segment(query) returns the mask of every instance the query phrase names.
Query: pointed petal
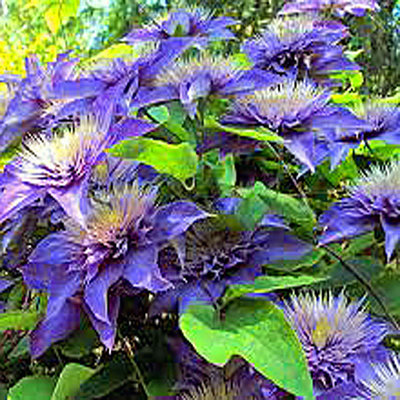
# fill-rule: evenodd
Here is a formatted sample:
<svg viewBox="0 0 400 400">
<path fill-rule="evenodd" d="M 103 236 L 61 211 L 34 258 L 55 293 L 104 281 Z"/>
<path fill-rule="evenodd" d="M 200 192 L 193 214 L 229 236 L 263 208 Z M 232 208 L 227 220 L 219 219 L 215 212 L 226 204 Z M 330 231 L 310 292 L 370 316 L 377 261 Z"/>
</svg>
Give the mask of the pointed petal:
<svg viewBox="0 0 400 400">
<path fill-rule="evenodd" d="M 119 296 L 114 295 L 110 294 L 108 300 L 109 308 L 109 312 L 108 317 L 109 323 L 106 323 L 96 318 L 88 308 L 86 308 L 86 312 L 91 322 L 93 327 L 99 335 L 101 341 L 107 349 L 111 352 L 114 346 L 117 328 L 117 319 L 119 311 L 120 305 L 120 300 Z"/>
<path fill-rule="evenodd" d="M 311 132 L 295 132 L 289 136 L 285 136 L 285 146 L 299 161 L 303 163 L 313 172 L 316 170 L 314 165 L 315 161 L 315 157 L 314 134 Z"/>
<path fill-rule="evenodd" d="M 162 277 L 157 262 L 157 257 L 158 253 L 157 248 L 150 246 L 144 248 L 132 251 L 125 257 L 124 266 L 125 266 L 123 276 L 135 287 L 147 289 L 152 292 L 157 292 L 165 290 L 171 287 L 171 283 Z"/>
<path fill-rule="evenodd" d="M 87 197 L 87 192 L 88 188 L 87 179 L 85 178 L 65 188 L 59 188 L 53 187 L 48 189 L 48 193 L 57 201 L 66 213 L 69 216 L 81 225 L 85 227 L 85 214 L 86 216 L 89 208 Z"/>
<path fill-rule="evenodd" d="M 178 201 L 164 206 L 158 209 L 155 213 L 152 226 L 154 227 L 147 237 L 153 242 L 160 242 L 167 241 L 185 232 L 193 223 L 210 215 L 197 207 L 194 203 L 185 201 Z"/>
<path fill-rule="evenodd" d="M 400 240 L 400 224 L 393 222 L 383 216 L 381 219 L 382 227 L 385 233 L 385 248 L 387 257 L 387 261 L 389 261 L 396 247 Z"/>
<path fill-rule="evenodd" d="M 311 244 L 304 242 L 293 236 L 288 234 L 284 230 L 264 231 L 262 230 L 257 232 L 253 237 L 253 242 L 257 243 L 257 248 L 262 248 L 253 252 L 250 257 L 250 264 L 255 265 L 261 265 L 280 260 L 295 260 L 300 258 L 312 250 L 313 246 Z"/>
<path fill-rule="evenodd" d="M 58 314 L 54 315 L 51 318 L 45 317 L 30 334 L 30 349 L 32 358 L 38 358 L 54 343 L 66 338 L 71 332 L 78 328 L 81 316 L 80 305 L 67 300 L 63 305 Z"/>
<path fill-rule="evenodd" d="M 90 309 L 94 316 L 101 321 L 107 324 L 111 324 L 109 317 L 108 290 L 121 277 L 123 270 L 123 266 L 119 263 L 117 264 L 109 265 L 94 277 L 94 279 L 85 286 L 84 299 L 86 304 Z"/>
<path fill-rule="evenodd" d="M 135 137 L 144 135 L 149 132 L 157 128 L 157 125 L 151 123 L 147 121 L 138 119 L 130 118 L 125 118 L 124 120 L 117 123 L 112 126 L 108 135 L 112 138 L 109 147 L 120 141 L 126 139 L 130 137 Z"/>
<path fill-rule="evenodd" d="M 30 186 L 16 179 L 12 179 L 7 184 L 1 194 L 0 207 L 1 208 L 0 215 L 0 223 L 13 216 L 20 210 L 26 206 L 31 204 L 45 194 L 44 190 Z"/>
</svg>

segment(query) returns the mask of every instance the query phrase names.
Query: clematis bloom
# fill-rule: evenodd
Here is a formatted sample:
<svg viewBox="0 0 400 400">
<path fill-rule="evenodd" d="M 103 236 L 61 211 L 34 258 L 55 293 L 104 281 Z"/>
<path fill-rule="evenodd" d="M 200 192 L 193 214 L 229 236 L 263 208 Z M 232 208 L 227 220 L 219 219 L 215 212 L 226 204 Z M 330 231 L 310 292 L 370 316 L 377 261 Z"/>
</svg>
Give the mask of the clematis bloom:
<svg viewBox="0 0 400 400">
<path fill-rule="evenodd" d="M 258 88 L 266 87 L 276 82 L 279 78 L 271 74 L 262 75 L 253 70 L 247 71 L 241 70 L 233 65 L 232 60 L 221 57 L 202 56 L 185 61 L 179 61 L 172 65 L 168 66 L 157 73 L 148 85 L 138 92 L 136 97 L 132 103 L 133 106 L 140 107 L 156 103 L 179 99 L 192 119 L 195 116 L 199 100 L 211 96 L 226 97 L 248 93 Z"/>
<path fill-rule="evenodd" d="M 328 104 L 330 97 L 329 92 L 317 87 L 309 81 L 296 82 L 290 78 L 277 85 L 266 89 L 256 91 L 250 95 L 240 97 L 234 101 L 231 111 L 222 119 L 222 123 L 228 124 L 250 126 L 262 126 L 274 132 L 283 137 L 285 146 L 300 162 L 308 167 L 311 171 L 315 171 L 315 166 L 331 155 L 330 143 L 334 134 L 339 135 L 339 132 L 355 132 L 365 127 L 365 123 L 346 109 Z"/>
<path fill-rule="evenodd" d="M 45 290 L 49 293 L 49 297 L 46 317 L 32 335 L 31 347 L 33 356 L 40 356 L 52 342 L 66 336 L 74 327 L 61 325 L 57 328 L 57 322 L 66 318 L 63 309 L 75 316 L 71 321 L 78 320 L 82 309 L 86 312 L 104 345 L 109 349 L 113 347 L 119 304 L 119 297 L 113 289 L 123 279 L 129 282 L 135 288 L 148 290 L 156 293 L 171 288 L 171 283 L 162 277 L 157 264 L 157 257 L 159 249 L 175 237 L 185 232 L 192 223 L 208 215 L 191 202 L 179 201 L 159 207 L 155 205 L 157 187 L 142 187 L 136 182 L 131 185 L 115 188 L 109 193 L 104 195 L 100 202 L 96 200 L 85 218 L 84 229 L 71 220 L 66 222 L 67 230 L 51 234 L 41 241 L 31 254 L 23 272 L 26 283 L 33 288 Z M 50 325 L 54 330 L 54 334 L 48 331 Z"/>
<path fill-rule="evenodd" d="M 331 21 L 321 21 L 309 16 L 300 16 L 291 18 L 277 18 L 269 25 L 263 35 L 257 38 L 248 40 L 244 44 L 243 49 L 254 64 L 255 69 L 272 73 L 282 76 L 295 77 L 301 79 L 308 78 L 324 85 L 330 85 L 334 83 L 328 75 L 334 71 L 351 70 L 359 69 L 357 65 L 347 60 L 343 53 L 343 49 L 339 42 L 348 35 L 346 28 L 339 23 Z"/>
<path fill-rule="evenodd" d="M 21 150 L 15 159 L 5 167 L 5 171 L 1 176 L 2 195 L 1 202 L 0 222 L 12 217 L 16 212 L 48 194 L 58 202 L 67 214 L 78 222 L 83 223 L 83 213 L 86 206 L 86 196 L 87 182 L 93 167 L 103 156 L 103 151 L 125 137 L 133 134 L 140 135 L 154 128 L 155 126 L 144 121 L 127 119 L 121 121 L 110 128 L 110 118 L 106 113 L 100 117 L 92 115 L 81 116 L 80 121 L 71 127 L 64 129 L 64 132 L 52 133 L 48 136 L 41 134 L 33 135 L 23 141 Z"/>
<path fill-rule="evenodd" d="M 333 12 L 336 16 L 342 17 L 346 14 L 350 14 L 359 17 L 364 16 L 369 11 L 376 12 L 380 10 L 380 6 L 376 0 L 294 0 L 285 4 L 279 14 L 282 15 L 309 12 L 313 13 L 322 12 Z"/>
<path fill-rule="evenodd" d="M 325 213 L 321 215 L 319 222 L 323 230 L 320 240 L 321 245 L 338 241 L 360 235 L 373 230 L 380 225 L 385 234 L 385 248 L 388 261 L 400 239 L 399 191 L 400 167 L 400 163 L 394 162 L 382 167 L 378 166 L 371 167 L 369 171 L 364 173 L 353 186 L 349 188 L 349 196 L 333 204 Z"/>
<path fill-rule="evenodd" d="M 357 383 L 365 359 L 375 353 L 378 357 L 385 352 L 381 343 L 384 337 L 389 331 L 389 326 L 385 323 L 373 320 L 365 310 L 362 304 L 363 300 L 356 302 L 349 302 L 342 292 L 337 298 L 330 293 L 318 295 L 312 292 L 291 296 L 290 301 L 285 303 L 284 310 L 287 319 L 296 331 L 307 358 L 309 370 L 313 379 L 315 395 L 322 400 L 340 398 L 338 397 L 330 397 L 332 392 L 339 393 L 345 386 Z"/>
</svg>

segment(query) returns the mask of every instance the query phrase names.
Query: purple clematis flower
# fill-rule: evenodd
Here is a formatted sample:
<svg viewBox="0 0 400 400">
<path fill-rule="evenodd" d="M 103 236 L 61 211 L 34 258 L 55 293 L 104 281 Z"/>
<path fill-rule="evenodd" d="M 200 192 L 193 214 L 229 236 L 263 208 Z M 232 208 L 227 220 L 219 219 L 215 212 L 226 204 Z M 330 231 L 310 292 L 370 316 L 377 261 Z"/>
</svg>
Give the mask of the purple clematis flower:
<svg viewBox="0 0 400 400">
<path fill-rule="evenodd" d="M 343 135 L 343 133 L 338 133 L 332 138 L 331 145 L 331 152 L 333 157 L 339 162 L 346 157 L 350 149 L 357 148 L 362 141 L 367 142 L 371 140 L 382 140 L 390 144 L 400 144 L 400 109 L 394 105 L 373 101 L 369 101 L 364 105 L 360 109 L 356 110 L 359 117 L 364 120 L 366 124 L 365 128 L 358 131 L 353 132 L 349 135 Z"/>
<path fill-rule="evenodd" d="M 296 296 L 292 295 L 290 301 L 285 303 L 284 308 L 285 316 L 296 331 L 306 355 L 310 372 L 313 379 L 315 396 L 321 400 L 338 398 L 338 393 L 343 392 L 357 384 L 361 376 L 366 358 L 379 360 L 387 354 L 381 342 L 390 329 L 387 323 L 377 321 L 372 319 L 362 306 L 363 300 L 352 303 L 347 300 L 342 292 L 337 298 L 330 293 L 317 295 L 312 292 Z"/>
<path fill-rule="evenodd" d="M 179 337 L 169 339 L 169 343 L 176 363 L 179 367 L 178 372 L 178 380 L 175 386 L 178 393 L 173 399 L 180 400 L 282 400 L 287 398 L 288 394 L 276 386 L 270 381 L 257 372 L 251 365 L 239 357 L 234 357 L 223 367 L 219 367 L 208 362 L 201 357 L 196 352 L 188 342 Z"/>
<path fill-rule="evenodd" d="M 66 230 L 51 234 L 41 241 L 29 257 L 29 261 L 23 268 L 24 279 L 29 286 L 37 289 L 46 290 L 49 294 L 47 313 L 45 318 L 33 333 L 31 345 L 33 357 L 39 356 L 54 342 L 67 335 L 79 320 L 81 309 L 85 311 L 98 333 L 103 344 L 111 350 L 114 342 L 120 297 L 114 289 L 123 278 L 136 288 L 149 290 L 156 293 L 171 288 L 171 283 L 162 277 L 157 264 L 157 257 L 159 249 L 175 237 L 185 232 L 192 223 L 209 215 L 190 202 L 180 201 L 159 207 L 155 206 L 156 186 L 142 187 L 136 182 L 132 184 L 114 188 L 110 193 L 105 193 L 101 201 L 94 201 L 91 210 L 86 214 L 83 229 L 72 220 L 66 222 Z M 61 322 L 67 318 L 65 314 L 72 313 L 71 325 L 57 327 L 57 321 Z"/>
<path fill-rule="evenodd" d="M 205 13 L 198 9 L 192 12 L 184 10 L 178 10 L 169 14 L 167 17 L 159 21 L 155 21 L 149 26 L 145 28 L 133 29 L 124 39 L 129 43 L 133 43 L 147 41 L 153 41 L 160 42 L 170 47 L 183 48 L 193 45 L 204 47 L 211 41 L 218 40 L 226 40 L 235 39 L 234 34 L 226 27 L 237 24 L 237 21 L 229 17 L 219 17 L 213 18 L 210 13 Z"/>
<path fill-rule="evenodd" d="M 385 362 L 375 363 L 371 365 L 368 375 L 361 380 L 361 387 L 359 387 L 356 394 L 351 398 L 355 400 L 383 399 L 394 400 L 398 398 L 400 390 L 400 360 L 397 354 L 392 353 Z"/>
<path fill-rule="evenodd" d="M 198 222 L 186 232 L 185 236 L 177 238 L 175 245 L 176 252 L 170 247 L 163 250 L 160 254 L 160 265 L 164 276 L 174 283 L 174 287 L 157 297 L 152 307 L 154 314 L 165 309 L 169 310 L 174 309 L 178 306 L 180 311 L 184 311 L 191 302 L 201 302 L 214 304 L 230 284 L 247 283 L 262 274 L 262 265 L 284 259 L 287 260 L 298 259 L 312 249 L 310 245 L 287 233 L 287 228 L 279 217 L 272 215 L 265 215 L 254 231 L 245 231 L 236 221 L 236 229 L 228 225 L 221 214 L 220 220 L 210 219 Z M 232 214 L 242 199 L 226 199 L 217 203 L 221 213 Z"/>
<path fill-rule="evenodd" d="M 222 119 L 222 123 L 229 124 L 251 126 L 263 126 L 283 137 L 285 146 L 299 161 L 307 166 L 313 172 L 316 166 L 331 154 L 330 143 L 331 145 L 333 133 L 358 131 L 365 127 L 365 123 L 346 109 L 328 104 L 330 93 L 319 88 L 310 82 L 305 81 L 297 82 L 289 79 L 274 87 L 257 91 L 252 94 L 237 99 L 233 104 L 232 110 Z"/>
<path fill-rule="evenodd" d="M 321 12 L 324 13 L 331 12 L 340 17 L 342 17 L 347 13 L 359 17 L 364 16 L 367 11 L 379 12 L 380 6 L 376 0 L 293 0 L 293 1 L 286 3 L 278 15 L 284 15 L 308 12 L 313 13 Z"/>
<path fill-rule="evenodd" d="M 344 56 L 342 46 L 337 44 L 348 35 L 345 27 L 338 22 L 316 20 L 307 16 L 301 16 L 288 19 L 279 18 L 273 21 L 261 37 L 249 40 L 244 44 L 243 48 L 253 62 L 256 69 L 271 72 L 275 74 L 303 79 L 308 77 L 321 84 L 331 85 L 335 82 L 328 75 L 335 71 L 359 69 L 357 65 L 351 62 Z"/>
<path fill-rule="evenodd" d="M 267 87 L 276 82 L 280 78 L 271 73 L 263 74 L 257 71 L 253 70 L 244 71 L 234 67 L 232 62 L 228 59 L 220 57 L 203 56 L 197 59 L 192 59 L 188 61 L 180 61 L 160 71 L 154 78 L 148 86 L 139 91 L 136 97 L 132 103 L 132 106 L 141 107 L 151 104 L 179 99 L 191 118 L 195 117 L 198 101 L 212 95 L 220 97 L 226 97 L 243 94 L 251 92 L 257 88 Z"/>
<path fill-rule="evenodd" d="M 32 136 L 22 142 L 22 148 L 19 154 L 11 163 L 7 165 L 1 177 L 2 199 L 1 198 L 2 209 L 0 213 L 0 223 L 11 217 L 22 208 L 32 203 L 48 194 L 56 200 L 68 215 L 80 223 L 84 223 L 83 214 L 86 206 L 86 198 L 87 182 L 93 167 L 104 155 L 103 151 L 128 135 L 139 135 L 154 129 L 154 125 L 145 121 L 129 119 L 122 120 L 109 128 L 110 120 L 109 110 L 99 117 L 91 116 L 81 116 L 79 123 L 70 128 L 65 129 L 63 133 L 53 133 L 48 137 L 41 135 Z"/>
<path fill-rule="evenodd" d="M 385 234 L 385 246 L 387 259 L 390 259 L 400 239 L 400 234 L 399 191 L 400 163 L 394 162 L 383 167 L 375 166 L 361 176 L 354 186 L 349 188 L 349 196 L 333 204 L 331 208 L 321 215 L 319 222 L 323 230 L 320 240 L 321 245 L 353 237 L 371 231 L 378 226 L 382 228 Z"/>
<path fill-rule="evenodd" d="M 31 56 L 26 59 L 26 77 L 22 79 L 11 75 L 4 75 L 0 77 L 0 82 L 5 82 L 12 86 L 12 96 L 7 103 L 5 111 L 0 122 L 0 150 L 4 150 L 18 135 L 38 126 L 46 126 L 57 115 L 73 111 L 72 103 L 76 104 L 76 100 L 91 96 L 103 88 L 102 83 L 89 79 L 79 79 L 79 91 L 71 90 L 70 83 L 77 79 L 74 69 L 79 60 L 77 59 L 69 60 L 67 54 L 58 55 L 56 62 L 47 63 L 47 68 L 41 66 L 36 56 Z"/>
</svg>

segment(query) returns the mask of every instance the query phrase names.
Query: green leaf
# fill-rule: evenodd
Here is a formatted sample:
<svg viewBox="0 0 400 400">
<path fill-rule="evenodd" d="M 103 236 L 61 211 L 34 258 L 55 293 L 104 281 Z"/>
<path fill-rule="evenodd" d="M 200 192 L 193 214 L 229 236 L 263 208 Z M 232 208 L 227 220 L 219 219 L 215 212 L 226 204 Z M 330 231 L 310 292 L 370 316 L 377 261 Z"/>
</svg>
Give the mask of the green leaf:
<svg viewBox="0 0 400 400">
<path fill-rule="evenodd" d="M 223 299 L 223 303 L 225 304 L 237 298 L 249 293 L 269 293 L 278 290 L 294 287 L 310 285 L 326 280 L 326 277 L 318 277 L 310 275 L 290 276 L 271 276 L 263 276 L 256 278 L 253 284 L 233 285 L 229 287 Z"/>
<path fill-rule="evenodd" d="M 221 191 L 221 197 L 226 197 L 230 196 L 235 185 L 236 181 L 236 175 L 235 162 L 234 158 L 232 154 L 228 154 L 225 158 L 220 159 L 214 170 L 217 178 L 218 185 Z"/>
<path fill-rule="evenodd" d="M 180 319 L 180 326 L 184 334 L 197 350 L 207 361 L 217 364 L 225 364 L 233 355 L 240 355 L 255 367 L 258 371 L 281 387 L 298 396 L 302 396 L 306 399 L 313 399 L 312 381 L 308 371 L 305 355 L 296 335 L 285 318 L 282 311 L 271 302 L 249 299 L 240 299 L 228 305 L 224 320 L 219 320 L 212 306 L 198 304 L 190 306 L 187 311 Z"/>
<path fill-rule="evenodd" d="M 187 143 L 173 144 L 169 144 L 163 141 L 146 138 L 136 138 L 129 140 L 121 141 L 112 148 L 107 151 L 114 156 L 136 160 L 153 167 L 159 172 L 171 175 L 183 183 L 189 178 L 193 177 L 197 171 L 198 158 L 196 153 L 192 147 Z"/>
<path fill-rule="evenodd" d="M 101 398 L 105 396 L 126 383 L 131 380 L 136 380 L 136 373 L 133 368 L 132 363 L 124 353 L 116 353 L 110 361 L 104 365 L 82 384 L 79 389 L 74 398 L 76 400 L 87 400 Z"/>
<path fill-rule="evenodd" d="M 49 377 L 41 376 L 31 376 L 23 378 L 14 386 L 10 389 L 7 400 L 50 400 L 54 389 L 55 383 L 53 379 Z"/>
<path fill-rule="evenodd" d="M 252 189 L 239 190 L 239 192 L 245 196 L 245 199 L 257 198 L 261 199 L 265 206 L 260 206 L 258 213 L 262 215 L 267 211 L 283 217 L 287 222 L 296 224 L 301 231 L 308 233 L 312 231 L 316 221 L 315 216 L 311 208 L 303 200 L 297 199 L 289 195 L 274 191 L 265 187 L 265 185 L 257 181 Z M 255 217 L 248 215 L 250 219 Z"/>
<path fill-rule="evenodd" d="M 60 27 L 67 22 L 69 18 L 75 16 L 79 7 L 80 0 L 59 0 L 50 6 L 44 15 L 46 22 L 50 30 L 54 34 L 56 34 Z"/>
<path fill-rule="evenodd" d="M 170 118 L 168 107 L 164 106 L 158 106 L 156 107 L 152 107 L 147 110 L 147 111 L 151 117 L 161 124 L 162 124 L 169 120 Z"/>
<path fill-rule="evenodd" d="M 206 118 L 205 123 L 206 128 L 215 130 L 228 132 L 236 134 L 240 136 L 246 137 L 262 141 L 266 141 L 283 143 L 283 138 L 279 136 L 273 132 L 268 130 L 265 128 L 260 128 L 246 129 L 228 126 L 219 124 L 215 119 L 211 118 Z"/>
<path fill-rule="evenodd" d="M 77 330 L 64 341 L 59 345 L 62 353 L 66 356 L 70 358 L 80 358 L 91 353 L 94 348 L 100 344 L 98 336 L 94 330 L 90 325 L 88 321 L 85 321 L 78 330 Z"/>
<path fill-rule="evenodd" d="M 53 393 L 51 400 L 68 400 L 72 398 L 78 391 L 82 383 L 89 379 L 95 371 L 92 369 L 82 365 L 74 363 L 71 363 L 66 365 L 60 375 Z"/>
<path fill-rule="evenodd" d="M 0 330 L 13 329 L 20 330 L 29 330 L 34 328 L 39 318 L 39 314 L 35 312 L 31 311 L 8 311 L 10 312 L 0 313 Z"/>
</svg>

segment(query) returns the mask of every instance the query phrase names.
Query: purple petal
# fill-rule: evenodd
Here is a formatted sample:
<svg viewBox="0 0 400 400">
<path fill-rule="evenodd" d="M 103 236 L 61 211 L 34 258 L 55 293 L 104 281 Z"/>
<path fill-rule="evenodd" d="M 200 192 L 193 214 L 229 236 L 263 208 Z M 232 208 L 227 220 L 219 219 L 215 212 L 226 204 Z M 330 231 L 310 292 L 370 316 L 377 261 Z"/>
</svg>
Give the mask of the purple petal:
<svg viewBox="0 0 400 400">
<path fill-rule="evenodd" d="M 255 265 L 262 265 L 279 260 L 295 260 L 300 258 L 312 250 L 313 246 L 310 244 L 302 241 L 291 235 L 289 235 L 283 230 L 275 230 L 273 231 L 260 231 L 255 234 L 253 238 L 253 242 L 257 242 L 258 246 L 262 248 L 262 250 L 257 250 L 252 253 L 250 257 L 250 264 Z"/>
<path fill-rule="evenodd" d="M 148 246 L 148 247 L 132 251 L 125 257 L 124 264 L 125 267 L 123 275 L 134 287 L 143 288 L 147 289 L 152 292 L 157 292 L 165 290 L 171 287 L 171 283 L 162 277 L 161 273 L 157 264 L 157 260 L 158 252 L 156 247 Z"/>
<path fill-rule="evenodd" d="M 135 137 L 144 135 L 149 132 L 157 128 L 157 126 L 147 121 L 138 119 L 131 118 L 127 118 L 117 123 L 112 126 L 108 134 L 112 139 L 109 146 L 111 146 L 120 141 L 130 137 Z"/>
<path fill-rule="evenodd" d="M 131 103 L 131 106 L 134 107 L 140 108 L 148 105 L 166 102 L 172 100 L 179 99 L 179 94 L 175 86 L 170 85 L 168 86 L 150 88 L 144 87 L 140 88 Z"/>
<path fill-rule="evenodd" d="M 10 181 L 4 189 L 1 195 L 1 199 L 0 203 L 1 207 L 0 216 L 0 223 L 13 216 L 20 210 L 26 206 L 32 204 L 36 200 L 43 196 L 45 192 L 42 189 L 33 187 L 15 179 Z"/>
<path fill-rule="evenodd" d="M 262 219 L 258 224 L 258 226 L 263 227 L 263 226 L 268 227 L 280 228 L 285 229 L 291 229 L 286 225 L 285 224 L 283 218 L 277 215 L 267 214 L 265 214 Z"/>
<path fill-rule="evenodd" d="M 54 85 L 51 98 L 58 99 L 79 98 L 92 97 L 97 95 L 103 91 L 106 87 L 105 83 L 97 79 L 80 79 L 75 81 L 64 81 L 58 82 Z"/>
<path fill-rule="evenodd" d="M 14 284 L 14 282 L 8 280 L 0 279 L 0 293 L 4 291 Z"/>
<path fill-rule="evenodd" d="M 240 204 L 243 200 L 244 199 L 238 198 L 221 198 L 217 200 L 216 200 L 213 205 L 216 210 L 223 214 L 235 214 Z"/>
<path fill-rule="evenodd" d="M 89 207 L 88 205 L 87 194 L 88 187 L 86 178 L 85 178 L 65 188 L 59 188 L 53 187 L 48 189 L 48 193 L 57 201 L 66 213 L 70 217 L 83 226 L 85 226 L 85 215 L 87 214 Z"/>
<path fill-rule="evenodd" d="M 288 136 L 285 137 L 285 146 L 299 161 L 303 163 L 313 172 L 315 171 L 314 160 L 316 152 L 315 153 L 314 138 L 314 133 L 310 132 L 295 132 Z"/>
<path fill-rule="evenodd" d="M 93 327 L 98 333 L 101 341 L 107 349 L 111 352 L 114 346 L 117 328 L 117 319 L 119 311 L 120 305 L 120 300 L 119 296 L 113 295 L 109 295 L 108 301 L 109 309 L 108 320 L 111 322 L 106 323 L 96 318 L 86 306 L 86 312 L 91 322 Z"/>
<path fill-rule="evenodd" d="M 54 343 L 66 338 L 70 333 L 79 327 L 81 314 L 80 305 L 74 302 L 67 300 L 63 305 L 58 314 L 54 315 L 49 318 L 45 317 L 30 334 L 30 344 L 31 354 L 33 358 L 38 358 Z"/>
<path fill-rule="evenodd" d="M 154 215 L 152 231 L 148 235 L 150 241 L 157 243 L 167 241 L 183 233 L 195 222 L 201 219 L 204 219 L 210 215 L 198 208 L 194 203 L 185 201 L 178 201 L 164 206 L 158 209 Z"/>
<path fill-rule="evenodd" d="M 95 318 L 107 324 L 111 324 L 109 317 L 108 290 L 121 277 L 123 270 L 123 266 L 120 264 L 107 265 L 101 272 L 100 271 L 93 280 L 86 285 L 84 296 L 85 302 L 90 309 Z"/>
<path fill-rule="evenodd" d="M 384 217 L 381 218 L 382 227 L 385 233 L 385 248 L 388 262 L 389 261 L 394 251 L 396 246 L 400 240 L 400 226 L 398 223 L 394 223 Z"/>
<path fill-rule="evenodd" d="M 331 208 L 321 215 L 319 222 L 320 226 L 325 229 L 319 240 L 319 244 L 323 244 L 323 245 L 359 235 L 363 234 L 374 229 L 375 223 L 374 219 L 366 217 L 362 218 L 362 217 L 353 218 L 345 215 L 343 211 L 340 203 L 338 204 L 334 204 Z"/>
</svg>

